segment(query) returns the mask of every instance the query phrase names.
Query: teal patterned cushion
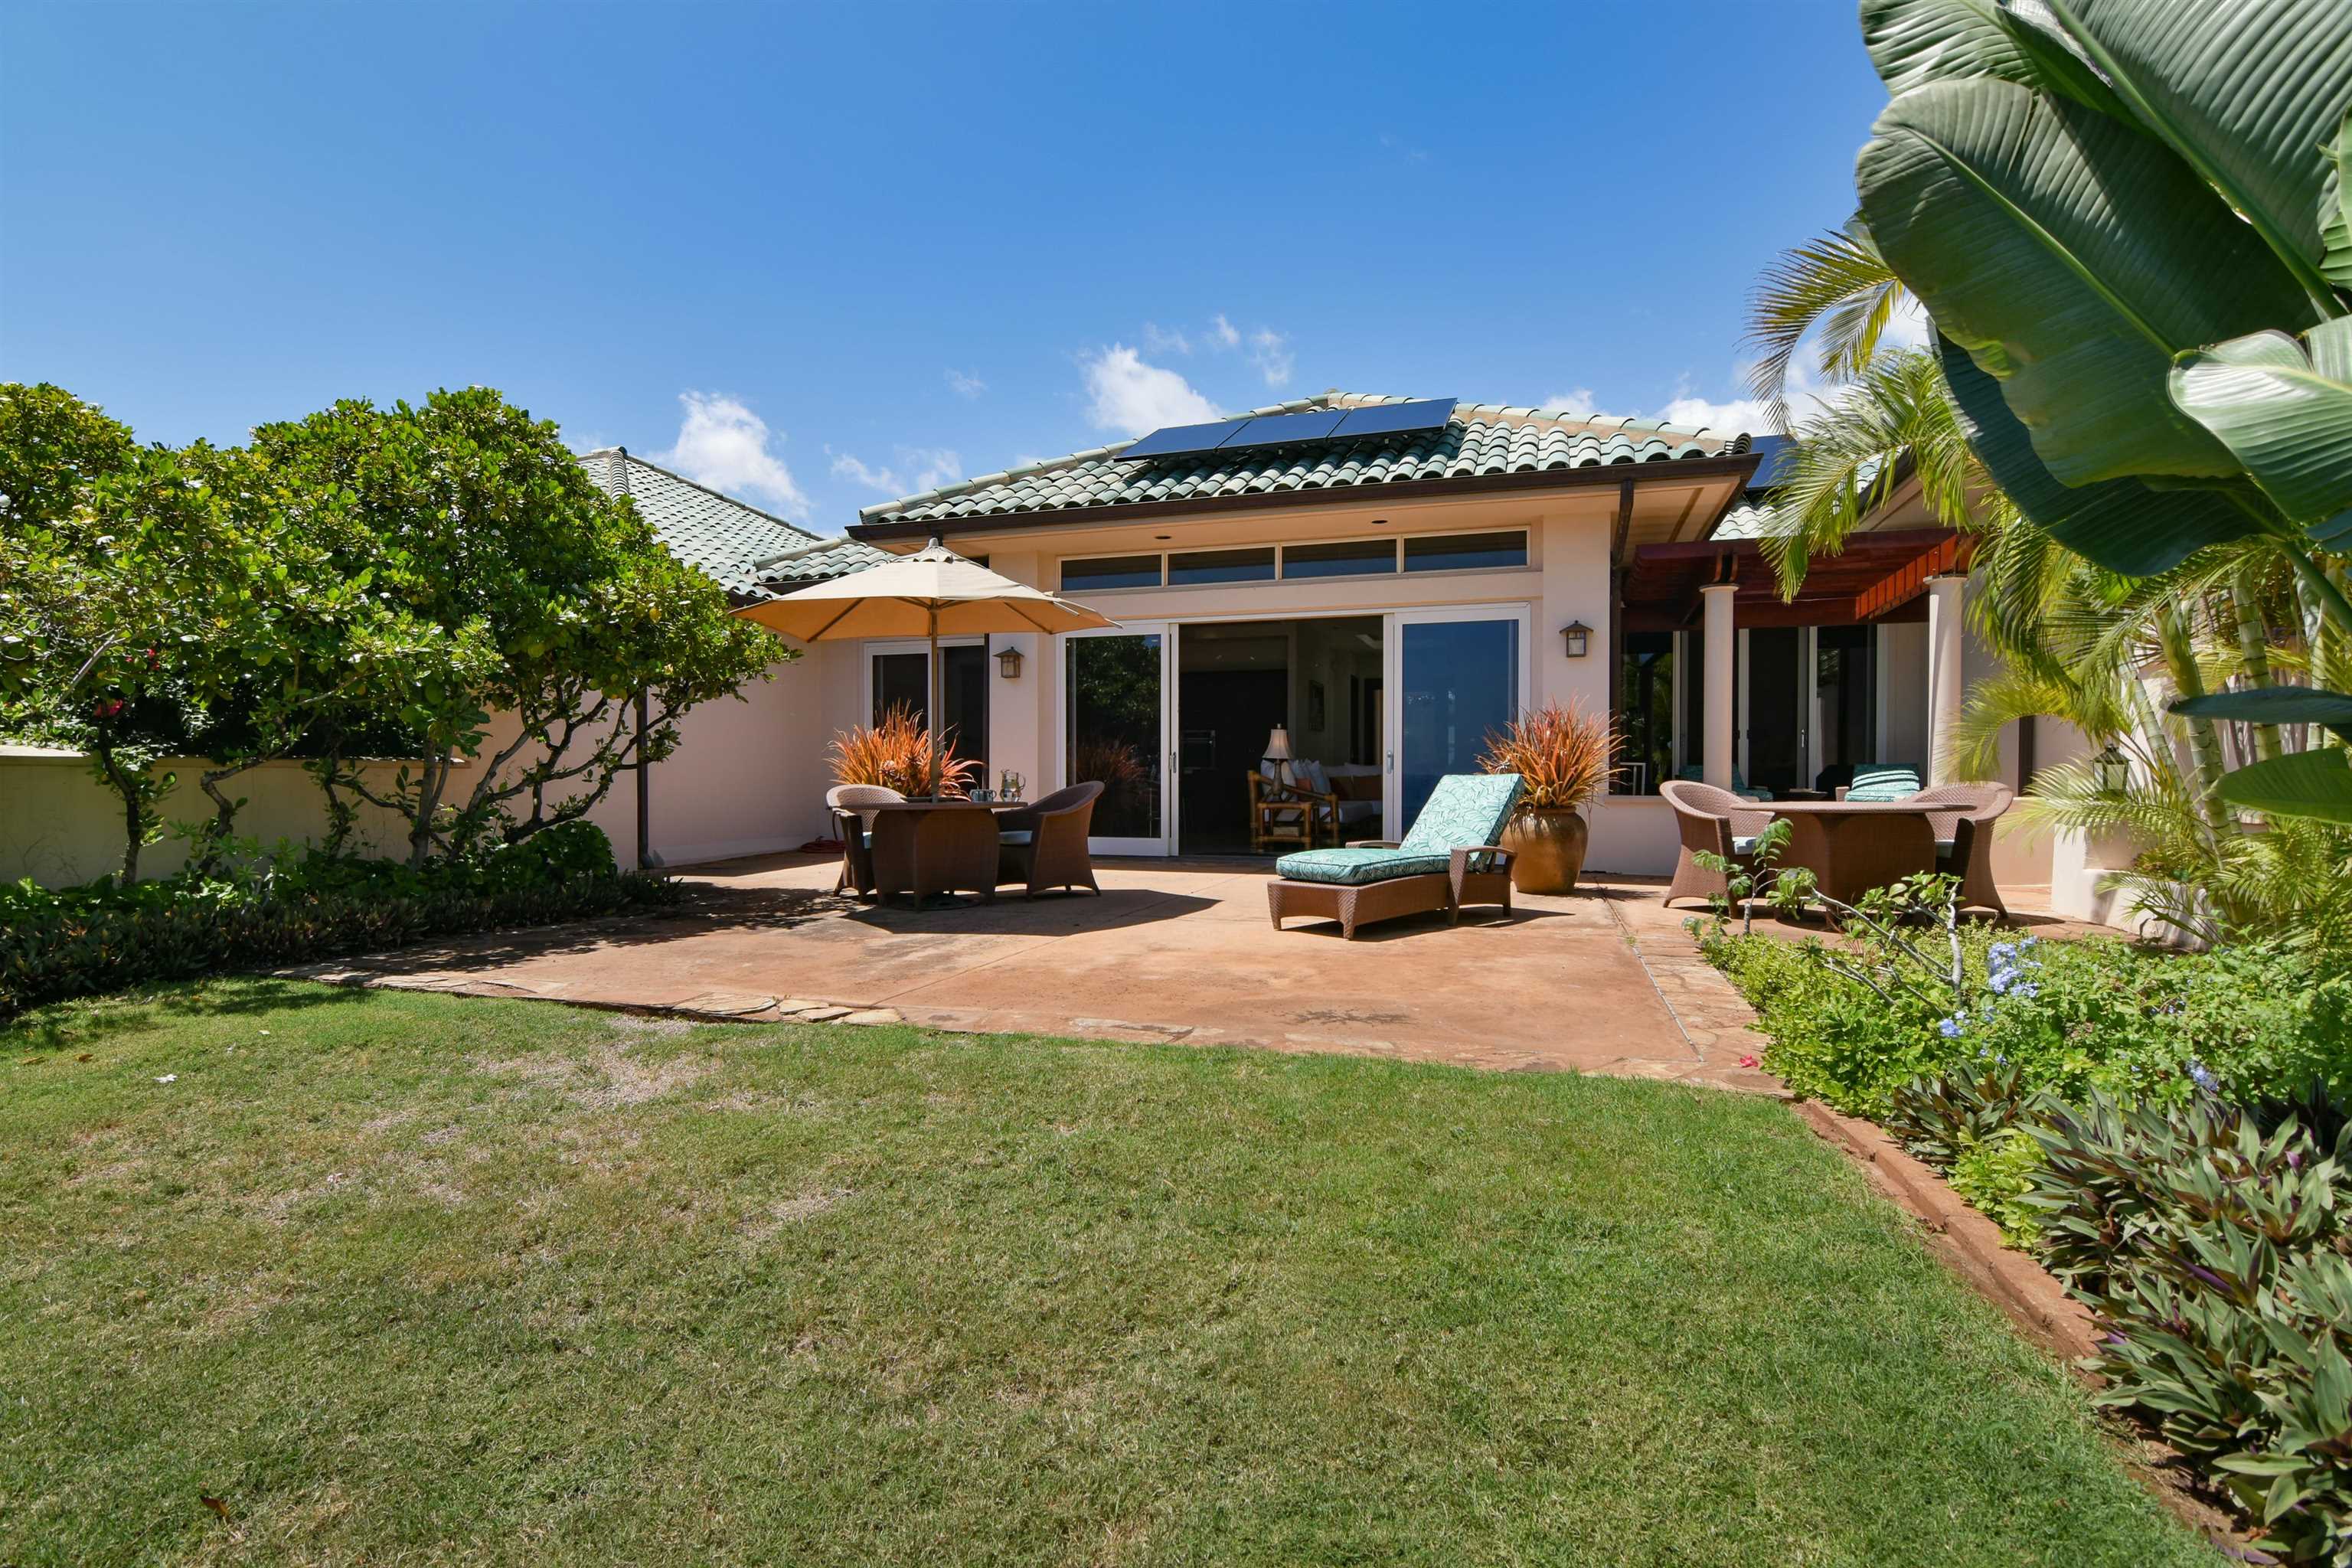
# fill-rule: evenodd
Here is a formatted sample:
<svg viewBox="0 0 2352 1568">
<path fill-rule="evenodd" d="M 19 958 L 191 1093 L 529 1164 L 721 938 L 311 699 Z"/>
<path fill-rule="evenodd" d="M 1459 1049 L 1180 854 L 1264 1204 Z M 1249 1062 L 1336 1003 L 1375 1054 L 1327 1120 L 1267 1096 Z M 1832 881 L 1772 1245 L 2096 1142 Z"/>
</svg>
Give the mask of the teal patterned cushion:
<svg viewBox="0 0 2352 1568">
<path fill-rule="evenodd" d="M 1402 851 L 1446 854 L 1455 847 L 1496 844 L 1521 792 L 1524 781 L 1516 773 L 1445 775 L 1439 780 L 1400 847 Z"/>
<path fill-rule="evenodd" d="M 1027 845 L 1033 842 L 1033 830 L 1011 830 L 1000 832 L 1000 845 Z"/>
<path fill-rule="evenodd" d="M 1351 848 L 1326 848 L 1296 852 L 1283 856 L 1275 863 L 1277 875 L 1287 879 L 1357 887 L 1404 877 L 1447 872 L 1451 861 L 1448 854 L 1409 853 L 1401 849 Z"/>
<path fill-rule="evenodd" d="M 1920 792 L 1922 786 L 1916 771 L 1906 766 L 1867 765 L 1857 768 L 1846 797 L 1849 801 L 1883 803 L 1899 801 Z"/>
</svg>

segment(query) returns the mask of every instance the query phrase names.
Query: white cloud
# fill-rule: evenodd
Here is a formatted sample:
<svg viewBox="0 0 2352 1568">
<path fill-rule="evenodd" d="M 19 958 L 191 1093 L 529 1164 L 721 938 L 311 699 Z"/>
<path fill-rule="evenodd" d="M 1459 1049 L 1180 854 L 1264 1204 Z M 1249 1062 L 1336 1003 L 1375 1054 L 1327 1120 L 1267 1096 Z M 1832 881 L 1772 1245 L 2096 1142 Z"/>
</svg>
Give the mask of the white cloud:
<svg viewBox="0 0 2352 1568">
<path fill-rule="evenodd" d="M 1241 334 L 1222 312 L 1213 317 L 1212 324 L 1212 333 L 1218 344 L 1226 350 L 1237 347 L 1241 342 Z"/>
<path fill-rule="evenodd" d="M 1191 341 L 1181 330 L 1164 329 L 1153 322 L 1147 322 L 1142 330 L 1145 347 L 1151 351 L 1189 355 L 1192 351 Z"/>
<path fill-rule="evenodd" d="M 832 474 L 891 498 L 938 489 L 963 478 L 959 453 L 946 448 L 898 447 L 896 467 L 875 468 L 848 452 L 833 453 Z M 912 474 L 909 483 L 901 475 Z"/>
<path fill-rule="evenodd" d="M 730 395 L 689 391 L 679 394 L 684 416 L 676 443 L 667 452 L 655 455 L 655 460 L 699 483 L 727 494 L 761 500 L 790 519 L 803 519 L 812 510 L 809 498 L 799 489 L 784 461 L 770 449 L 771 430 L 744 403 Z"/>
<path fill-rule="evenodd" d="M 1083 376 L 1091 400 L 1087 416 L 1097 427 L 1136 436 L 1164 426 L 1210 422 L 1219 416 L 1215 406 L 1176 372 L 1144 362 L 1136 349 L 1115 342 L 1082 363 Z"/>
<path fill-rule="evenodd" d="M 1295 357 L 1286 335 L 1265 327 L 1250 335 L 1250 358 L 1270 388 L 1278 388 L 1288 383 L 1295 370 Z"/>
<path fill-rule="evenodd" d="M 1881 350 L 1930 346 L 1933 327 L 1925 310 L 1916 299 L 1906 296 L 1901 307 L 1892 313 L 1880 339 Z"/>
<path fill-rule="evenodd" d="M 987 384 L 977 375 L 949 368 L 942 373 L 950 388 L 958 395 L 968 399 L 976 399 L 987 391 Z"/>
<path fill-rule="evenodd" d="M 1587 387 L 1578 387 L 1567 392 L 1555 394 L 1536 405 L 1541 408 L 1560 411 L 1575 416 L 1588 417 L 1598 412 L 1592 391 Z"/>
</svg>

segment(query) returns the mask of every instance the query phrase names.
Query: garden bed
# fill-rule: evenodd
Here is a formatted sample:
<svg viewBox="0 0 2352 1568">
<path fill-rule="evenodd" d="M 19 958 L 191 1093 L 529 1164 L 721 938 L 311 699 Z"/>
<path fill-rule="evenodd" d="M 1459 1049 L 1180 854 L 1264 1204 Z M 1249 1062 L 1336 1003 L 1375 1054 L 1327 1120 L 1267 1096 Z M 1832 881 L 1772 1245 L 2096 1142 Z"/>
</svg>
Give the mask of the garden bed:
<svg viewBox="0 0 2352 1568">
<path fill-rule="evenodd" d="M 1766 1066 L 1816 1101 L 1815 1124 L 1874 1164 L 1926 1163 L 1979 1211 L 1950 1248 L 1961 1271 L 2101 1379 L 2101 1399 L 2138 1417 L 2240 1509 L 2263 1546 L 2291 1562 L 2337 1563 L 2352 1556 L 2352 1139 L 2343 1108 L 2352 1072 L 2352 982 L 2312 951 L 2268 944 L 2169 954 L 2101 940 L 2052 944 L 1978 929 L 1934 934 L 1853 920 L 1843 939 L 1801 943 L 1703 930 L 1702 945 L 1758 1007 Z M 2077 1310 L 2052 1304 L 2038 1267 L 2005 1268 L 1990 1250 L 1996 1233 L 2048 1268 Z M 1902 1152 L 1874 1150 L 1855 1117 L 1874 1121 Z"/>
</svg>

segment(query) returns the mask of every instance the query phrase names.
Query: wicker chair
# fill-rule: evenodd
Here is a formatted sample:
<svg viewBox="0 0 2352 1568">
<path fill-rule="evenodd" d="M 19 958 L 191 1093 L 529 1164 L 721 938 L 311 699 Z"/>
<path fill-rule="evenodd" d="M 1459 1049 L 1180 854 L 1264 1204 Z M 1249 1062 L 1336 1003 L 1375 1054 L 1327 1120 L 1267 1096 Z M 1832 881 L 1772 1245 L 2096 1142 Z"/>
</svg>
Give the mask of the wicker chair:
<svg viewBox="0 0 2352 1568">
<path fill-rule="evenodd" d="M 850 889 L 862 896 L 873 894 L 876 885 L 870 843 L 876 815 L 869 807 L 905 800 L 903 794 L 883 785 L 844 784 L 827 789 L 825 801 L 835 830 L 844 843 L 843 864 L 834 891 Z"/>
<path fill-rule="evenodd" d="M 1045 889 L 1086 888 L 1100 896 L 1091 863 L 1088 842 L 1092 812 L 1106 785 L 1100 781 L 1086 781 L 1049 794 L 1022 810 L 999 814 L 996 824 L 999 831 L 998 883 L 1024 882 L 1029 899 Z"/>
<path fill-rule="evenodd" d="M 1936 843 L 1939 870 L 1959 878 L 1961 906 L 1991 909 L 2003 920 L 2010 918 L 1990 869 L 1993 824 L 2012 804 L 2016 795 L 2008 786 L 1995 783 L 1967 783 L 1937 786 L 1907 797 L 1904 804 L 1952 809 L 1929 811 L 1928 818 Z"/>
<path fill-rule="evenodd" d="M 1726 874 L 1698 866 L 1695 857 L 1700 853 L 1715 853 L 1745 870 L 1753 868 L 1748 847 L 1772 820 L 1773 813 L 1732 792 L 1704 784 L 1676 780 L 1662 784 L 1659 790 L 1675 815 L 1681 842 L 1677 864 L 1664 902 L 1669 905 L 1677 899 L 1728 897 L 1728 879 Z"/>
</svg>

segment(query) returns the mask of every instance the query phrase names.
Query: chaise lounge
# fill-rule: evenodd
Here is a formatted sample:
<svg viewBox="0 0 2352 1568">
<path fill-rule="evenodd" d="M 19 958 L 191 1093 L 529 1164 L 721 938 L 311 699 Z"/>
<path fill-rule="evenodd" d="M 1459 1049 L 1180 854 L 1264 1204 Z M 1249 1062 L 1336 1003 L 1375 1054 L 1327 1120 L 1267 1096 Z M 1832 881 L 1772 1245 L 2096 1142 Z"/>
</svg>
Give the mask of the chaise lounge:
<svg viewBox="0 0 2352 1568">
<path fill-rule="evenodd" d="M 1360 924 L 1444 909 L 1454 924 L 1465 903 L 1497 903 L 1509 915 L 1511 853 L 1497 842 L 1520 796 L 1523 782 L 1517 773 L 1446 775 L 1440 780 L 1402 841 L 1361 840 L 1339 848 L 1310 849 L 1284 856 L 1276 863 L 1276 879 L 1268 884 L 1269 911 L 1276 931 L 1287 916 L 1318 916 L 1339 921 L 1344 939 L 1352 940 Z"/>
</svg>

